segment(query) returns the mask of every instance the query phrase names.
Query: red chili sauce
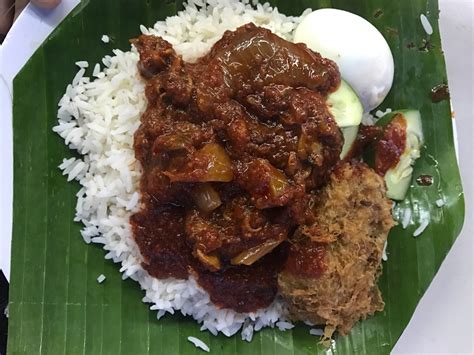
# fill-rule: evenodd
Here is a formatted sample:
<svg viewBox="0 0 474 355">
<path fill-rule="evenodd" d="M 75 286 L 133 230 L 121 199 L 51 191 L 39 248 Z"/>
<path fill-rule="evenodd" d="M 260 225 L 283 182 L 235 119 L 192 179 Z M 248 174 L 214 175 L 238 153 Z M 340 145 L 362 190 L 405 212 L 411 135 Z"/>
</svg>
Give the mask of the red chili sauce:
<svg viewBox="0 0 474 355">
<path fill-rule="evenodd" d="M 406 143 L 406 121 L 401 114 L 397 114 L 386 128 L 383 135 L 376 145 L 375 152 L 375 170 L 379 175 L 384 176 L 389 169 L 395 167 L 398 163 L 405 149 Z"/>
<path fill-rule="evenodd" d="M 298 275 L 306 276 L 312 278 L 320 276 L 326 268 L 325 262 L 326 246 L 321 244 L 314 243 L 307 245 L 299 245 L 295 244 L 291 245 L 289 253 L 290 257 L 285 265 L 285 271 Z"/>
<path fill-rule="evenodd" d="M 372 146 L 377 143 L 382 136 L 383 135 L 383 131 L 382 127 L 374 126 L 367 126 L 360 124 L 356 139 L 350 149 L 344 160 L 347 161 L 360 158 L 368 146 Z"/>
</svg>

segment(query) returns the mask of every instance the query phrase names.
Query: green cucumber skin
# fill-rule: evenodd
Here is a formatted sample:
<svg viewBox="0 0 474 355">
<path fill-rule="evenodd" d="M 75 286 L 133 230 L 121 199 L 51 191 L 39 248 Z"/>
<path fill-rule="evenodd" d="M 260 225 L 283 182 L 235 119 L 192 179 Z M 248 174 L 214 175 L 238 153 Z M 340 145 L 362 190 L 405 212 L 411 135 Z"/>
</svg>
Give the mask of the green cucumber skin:
<svg viewBox="0 0 474 355">
<path fill-rule="evenodd" d="M 361 102 L 357 95 L 350 85 L 341 79 L 341 83 L 338 89 L 334 92 L 328 95 L 327 100 L 328 108 L 336 121 L 339 127 L 344 128 L 344 127 L 357 126 L 361 123 L 363 112 L 363 107 Z"/>
</svg>

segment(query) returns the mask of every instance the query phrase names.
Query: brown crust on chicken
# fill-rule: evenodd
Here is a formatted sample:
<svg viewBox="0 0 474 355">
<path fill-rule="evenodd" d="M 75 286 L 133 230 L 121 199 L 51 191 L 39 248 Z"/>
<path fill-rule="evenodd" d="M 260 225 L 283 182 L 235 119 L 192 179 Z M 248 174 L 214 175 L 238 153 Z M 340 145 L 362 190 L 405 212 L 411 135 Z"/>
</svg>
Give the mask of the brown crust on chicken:
<svg viewBox="0 0 474 355">
<path fill-rule="evenodd" d="M 389 231 L 394 224 L 391 212 L 391 202 L 386 196 L 386 189 L 383 179 L 365 164 L 352 162 L 339 165 L 332 174 L 330 182 L 322 191 L 320 201 L 316 207 L 316 223 L 305 230 L 299 230 L 295 233 L 294 246 L 287 262 L 287 266 L 279 275 L 278 281 L 280 292 L 288 303 L 292 319 L 309 321 L 313 323 L 326 325 L 325 335 L 330 335 L 335 329 L 342 335 L 346 335 L 357 321 L 383 309 L 384 305 L 377 282 L 382 269 L 381 262 L 384 245 Z M 322 272 L 311 277 L 299 273 L 289 266 L 295 264 L 295 260 L 305 257 L 304 252 L 305 248 L 318 246 L 325 249 Z M 303 259 L 302 263 L 308 262 Z"/>
</svg>

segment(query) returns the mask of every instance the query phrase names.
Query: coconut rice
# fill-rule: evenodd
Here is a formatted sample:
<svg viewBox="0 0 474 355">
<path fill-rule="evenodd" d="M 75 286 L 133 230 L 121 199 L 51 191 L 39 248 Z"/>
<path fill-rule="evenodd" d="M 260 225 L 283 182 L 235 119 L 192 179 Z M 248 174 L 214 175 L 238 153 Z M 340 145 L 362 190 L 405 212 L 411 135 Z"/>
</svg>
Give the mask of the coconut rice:
<svg viewBox="0 0 474 355">
<path fill-rule="evenodd" d="M 142 170 L 134 156 L 133 135 L 140 124 L 140 117 L 146 107 L 144 84 L 137 70 L 138 54 L 133 46 L 130 51 L 113 50 L 113 55 L 104 57 L 101 64 L 91 65 L 92 77 L 85 76 L 90 63 L 78 61 L 79 70 L 59 103 L 58 124 L 54 129 L 64 140 L 68 147 L 79 152 L 83 158 L 65 159 L 59 167 L 70 181 L 77 180 L 82 186 L 78 193 L 75 220 L 83 223 L 82 236 L 85 242 L 102 244 L 106 253 L 105 258 L 121 264 L 122 279 L 130 278 L 138 282 L 145 293 L 142 301 L 150 304 L 150 310 L 156 310 L 158 319 L 167 313 L 179 312 L 191 316 L 201 324 L 201 330 L 208 330 L 215 335 L 221 332 L 229 337 L 241 330 L 242 339 L 250 341 L 254 332 L 266 326 L 277 327 L 281 330 L 291 329 L 293 325 L 288 322 L 286 309 L 282 301 L 277 298 L 270 307 L 255 312 L 243 314 L 227 309 L 218 309 L 211 302 L 207 293 L 198 286 L 195 279 L 181 280 L 173 279 L 161 280 L 151 277 L 141 266 L 142 258 L 133 237 L 129 222 L 129 217 L 140 209 L 139 182 Z M 194 61 L 207 52 L 226 30 L 232 30 L 248 22 L 267 28 L 285 39 L 291 39 L 296 26 L 310 10 L 305 11 L 301 17 L 287 17 L 268 4 L 251 4 L 247 1 L 227 0 L 188 0 L 183 11 L 177 15 L 156 23 L 153 28 L 140 27 L 142 33 L 160 36 L 171 43 L 185 61 Z"/>
</svg>

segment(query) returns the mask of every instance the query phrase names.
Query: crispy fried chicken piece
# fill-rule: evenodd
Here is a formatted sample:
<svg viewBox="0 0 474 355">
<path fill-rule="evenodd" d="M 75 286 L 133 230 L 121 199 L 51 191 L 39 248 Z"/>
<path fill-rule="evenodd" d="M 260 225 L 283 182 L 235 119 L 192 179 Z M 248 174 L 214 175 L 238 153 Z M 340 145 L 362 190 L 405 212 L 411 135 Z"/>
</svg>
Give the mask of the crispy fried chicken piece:
<svg viewBox="0 0 474 355">
<path fill-rule="evenodd" d="M 384 303 L 377 285 L 377 281 L 382 269 L 381 260 L 384 245 L 389 231 L 394 224 L 391 212 L 391 202 L 386 196 L 386 188 L 382 178 L 363 163 L 341 163 L 332 173 L 329 184 L 323 188 L 320 201 L 315 208 L 316 221 L 313 225 L 300 227 L 294 235 L 287 262 L 278 279 L 280 292 L 289 304 L 292 319 L 327 325 L 325 335 L 330 336 L 335 329 L 342 335 L 346 335 L 357 321 L 383 309 Z"/>
</svg>

